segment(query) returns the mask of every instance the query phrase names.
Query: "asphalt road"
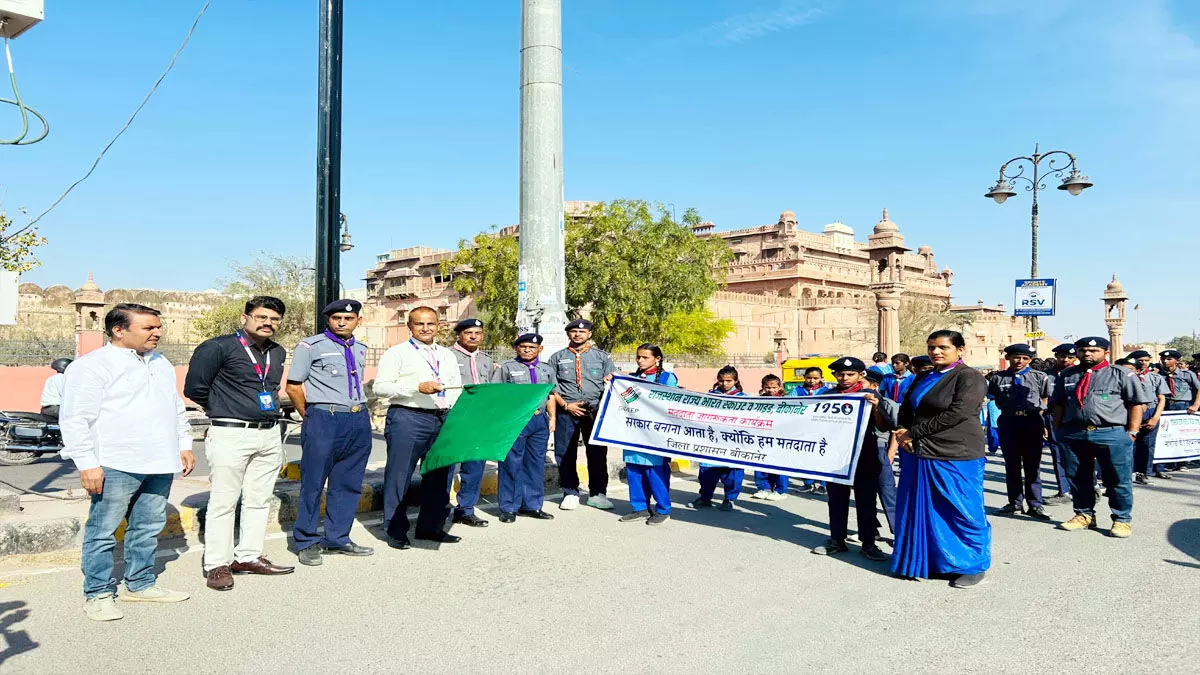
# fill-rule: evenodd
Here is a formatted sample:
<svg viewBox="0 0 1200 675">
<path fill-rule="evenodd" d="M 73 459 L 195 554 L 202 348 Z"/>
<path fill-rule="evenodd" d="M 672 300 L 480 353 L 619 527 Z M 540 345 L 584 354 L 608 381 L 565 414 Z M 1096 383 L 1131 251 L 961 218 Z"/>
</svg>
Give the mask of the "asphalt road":
<svg viewBox="0 0 1200 675">
<path fill-rule="evenodd" d="M 570 670 L 661 673 L 800 672 L 965 672 L 994 673 L 1195 672 L 1200 655 L 1195 638 L 1200 619 L 1200 471 L 1136 490 L 1134 537 L 1120 541 L 1095 530 L 1069 533 L 1024 517 L 994 517 L 993 566 L 986 584 L 974 590 L 952 590 L 944 581 L 902 582 L 887 575 L 885 563 L 870 563 L 856 553 L 832 559 L 808 554 L 827 535 L 825 502 L 797 495 L 778 503 L 743 499 L 734 513 L 676 508 L 674 519 L 659 527 L 616 522 L 627 508 L 623 487 L 611 489 L 618 513 L 583 508 L 546 522 L 525 520 L 476 530 L 456 528 L 464 542 L 399 552 L 383 547 L 372 533 L 356 525 L 354 539 L 380 547 L 371 558 L 332 557 L 320 568 L 302 568 L 289 577 L 239 577 L 231 593 L 204 589 L 198 549 L 168 553 L 160 584 L 194 594 L 187 603 L 163 606 L 123 603 L 125 620 L 95 624 L 84 618 L 77 563 L 63 562 L 60 571 L 3 578 L 12 585 L 0 589 L 0 670 L 13 673 L 113 670 L 141 672 L 487 672 L 559 673 Z M 1003 503 L 1000 464 L 993 462 L 989 472 L 988 505 Z M 291 562 L 286 539 L 279 534 L 267 544 L 268 558 Z M 696 493 L 694 480 L 675 478 L 672 498 L 683 504 Z M 1051 514 L 1065 520 L 1070 507 L 1053 506 Z"/>
</svg>

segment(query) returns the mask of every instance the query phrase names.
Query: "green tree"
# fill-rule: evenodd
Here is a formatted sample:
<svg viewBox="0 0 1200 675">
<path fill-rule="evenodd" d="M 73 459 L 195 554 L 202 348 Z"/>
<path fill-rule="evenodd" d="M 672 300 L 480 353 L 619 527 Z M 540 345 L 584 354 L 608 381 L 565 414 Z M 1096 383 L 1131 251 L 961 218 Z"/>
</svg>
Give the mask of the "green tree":
<svg viewBox="0 0 1200 675">
<path fill-rule="evenodd" d="M 620 200 L 598 206 L 566 226 L 566 297 L 569 311 L 574 315 L 586 314 L 595 324 L 595 342 L 602 348 L 652 341 L 667 346 L 680 334 L 675 344 L 689 345 L 688 350 L 716 349 L 733 326 L 701 310 L 723 281 L 724 265 L 733 255 L 723 239 L 696 238 L 689 226 L 673 221 L 666 209 L 638 200 Z M 515 330 L 519 250 L 516 237 L 492 232 L 460 242 L 458 254 L 442 264 L 443 273 L 452 274 L 455 291 L 473 296 L 482 316 L 488 322 L 488 346 L 507 344 Z M 683 216 L 699 221 L 699 214 L 690 208 Z M 711 339 L 713 343 L 700 346 L 703 339 Z"/>
<path fill-rule="evenodd" d="M 705 305 L 693 311 L 676 313 L 670 316 L 663 322 L 662 333 L 663 337 L 659 345 L 668 356 L 677 354 L 707 356 L 723 353 L 723 342 L 728 335 L 733 332 L 735 325 L 732 320 L 719 318 Z M 633 352 L 641 341 L 621 346 L 620 352 Z"/>
<path fill-rule="evenodd" d="M 1166 343 L 1166 348 L 1175 349 L 1181 352 L 1186 360 L 1190 360 L 1192 354 L 1200 352 L 1200 340 L 1188 335 L 1174 337 Z"/>
<path fill-rule="evenodd" d="M 249 264 L 235 263 L 231 265 L 231 276 L 223 280 L 223 294 L 230 296 L 230 300 L 203 313 L 196 321 L 196 327 L 206 339 L 231 332 L 239 326 L 246 301 L 257 294 L 277 297 L 284 301 L 287 310 L 274 340 L 289 349 L 301 339 L 312 334 L 314 316 L 315 276 L 310 262 L 301 258 L 261 252 Z"/>
<path fill-rule="evenodd" d="M 474 296 L 479 316 L 486 326 L 484 347 L 491 349 L 509 345 L 515 336 L 519 250 L 516 236 L 498 234 L 494 225 L 491 232 L 478 234 L 471 240 L 460 240 L 457 255 L 441 264 L 442 275 L 451 275 L 451 286 L 460 294 Z"/>
<path fill-rule="evenodd" d="M 33 250 L 47 243 L 46 239 L 40 235 L 37 229 L 26 226 L 9 232 L 12 222 L 4 212 L 0 212 L 0 268 L 12 272 L 23 273 L 41 265 Z"/>
<path fill-rule="evenodd" d="M 899 316 L 901 350 L 911 355 L 926 354 L 926 340 L 929 334 L 937 330 L 948 329 L 960 331 L 967 325 L 976 319 L 973 313 L 963 314 L 950 312 L 947 303 L 913 298 L 902 298 Z"/>
</svg>

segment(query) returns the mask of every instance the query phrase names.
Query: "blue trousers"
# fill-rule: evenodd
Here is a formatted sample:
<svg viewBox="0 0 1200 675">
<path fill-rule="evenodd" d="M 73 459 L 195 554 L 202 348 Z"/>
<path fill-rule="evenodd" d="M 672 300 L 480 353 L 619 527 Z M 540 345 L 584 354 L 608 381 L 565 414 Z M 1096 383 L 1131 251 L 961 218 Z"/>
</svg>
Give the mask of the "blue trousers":
<svg viewBox="0 0 1200 675">
<path fill-rule="evenodd" d="M 591 495 L 606 494 L 608 482 L 607 446 L 594 444 L 589 442 L 595 422 L 596 409 L 590 407 L 584 415 L 576 417 L 566 412 L 558 412 L 554 436 L 556 461 L 559 467 L 560 485 L 564 494 L 578 496 L 580 482 L 576 465 L 578 446 L 581 439 L 585 445 L 586 461 L 588 472 L 588 488 Z"/>
<path fill-rule="evenodd" d="M 454 516 L 474 515 L 474 508 L 479 501 L 482 479 L 484 474 L 486 462 L 482 461 L 462 462 L 455 466 L 460 478 L 459 490 L 457 496 L 457 506 L 454 510 Z M 455 470 L 453 469 L 447 472 L 447 490 L 451 490 Z"/>
<path fill-rule="evenodd" d="M 400 406 L 393 406 L 388 409 L 385 436 L 387 443 L 387 464 L 385 469 L 384 512 L 388 535 L 398 539 L 406 539 L 409 523 L 404 500 L 418 461 L 423 459 L 433 444 L 442 426 L 443 418 L 438 415 L 414 411 Z M 434 534 L 442 532 L 448 515 L 449 497 L 447 478 L 450 466 L 423 473 L 420 488 L 420 509 L 415 529 L 418 534 Z"/>
<path fill-rule="evenodd" d="M 1041 463 L 1043 444 L 1044 423 L 1039 412 L 1020 417 L 1012 412 L 1002 412 L 999 423 L 1000 444 L 1004 459 L 1008 503 L 1019 508 L 1026 499 L 1031 507 L 1043 505 L 1041 477 Z"/>
<path fill-rule="evenodd" d="M 699 495 L 701 499 L 709 500 L 713 498 L 718 480 L 722 484 L 725 496 L 725 501 L 734 502 L 740 494 L 745 475 L 744 469 L 719 466 L 701 466 L 698 478 L 700 486 Z"/>
<path fill-rule="evenodd" d="M 1156 471 L 1153 462 L 1154 454 L 1154 445 L 1156 441 L 1158 425 L 1149 430 L 1139 430 L 1135 443 L 1134 452 L 1134 473 L 1152 474 Z M 1153 415 L 1157 405 L 1149 406 L 1142 421 L 1149 420 Z"/>
<path fill-rule="evenodd" d="M 533 417 L 519 435 L 504 461 L 500 463 L 498 481 L 498 499 L 501 512 L 514 513 L 522 509 L 534 511 L 541 510 L 544 500 L 545 457 L 549 439 L 549 415 L 544 412 Z"/>
<path fill-rule="evenodd" d="M 1061 437 L 1061 433 L 1054 427 L 1052 419 L 1049 414 L 1044 414 L 1043 418 L 1048 432 L 1048 442 L 1055 478 L 1058 493 L 1069 493 L 1070 485 L 1065 463 L 1065 456 L 1066 444 Z"/>
<path fill-rule="evenodd" d="M 659 514 L 669 514 L 671 510 L 671 503 L 669 489 L 669 484 L 671 472 L 670 465 L 670 459 L 664 457 L 658 465 L 626 464 L 630 505 L 634 512 L 649 510 L 649 502 L 648 495 L 653 496 L 655 503 L 654 511 Z"/>
<path fill-rule="evenodd" d="M 789 484 L 789 477 L 787 476 L 762 472 L 754 472 L 755 482 L 757 489 L 776 492 L 782 494 L 787 492 Z"/>
<path fill-rule="evenodd" d="M 1113 520 L 1117 522 L 1130 522 L 1133 503 L 1132 472 L 1133 460 L 1133 442 L 1122 425 L 1088 431 L 1084 429 L 1067 431 L 1063 435 L 1067 445 L 1066 462 L 1068 472 L 1071 476 L 1073 506 L 1075 513 L 1094 516 L 1096 497 L 1093 488 L 1094 465 L 1098 463 L 1104 485 L 1108 490 L 1108 499 Z"/>
<path fill-rule="evenodd" d="M 127 589 L 136 592 L 154 585 L 156 578 L 154 566 L 158 535 L 166 524 L 167 499 L 173 478 L 173 474 L 135 474 L 104 467 L 104 480 L 101 493 L 92 495 L 88 518 L 84 530 L 81 563 L 84 580 L 84 596 L 90 598 L 105 593 L 115 593 L 117 582 L 112 576 L 114 568 L 113 550 L 116 546 L 115 533 L 123 520 L 128 520 L 124 541 L 124 578 Z"/>
<path fill-rule="evenodd" d="M 865 442 L 864 454 L 860 457 L 853 479 L 853 487 L 857 517 L 858 535 L 863 545 L 873 545 L 878 535 L 877 501 L 883 501 L 890 528 L 895 526 L 896 487 L 891 466 L 886 459 L 886 445 L 881 449 L 869 435 Z M 851 486 L 830 481 L 827 486 L 831 538 L 840 541 L 845 541 L 847 534 Z"/>
<path fill-rule="evenodd" d="M 349 535 L 362 493 L 362 483 L 372 444 L 369 412 L 364 409 L 359 413 L 341 412 L 335 413 L 314 405 L 308 407 L 301 431 L 301 489 L 293 535 L 297 550 L 303 550 L 321 541 L 326 546 L 343 546 L 350 543 Z M 325 493 L 325 532 L 323 540 L 318 532 L 322 491 Z"/>
</svg>

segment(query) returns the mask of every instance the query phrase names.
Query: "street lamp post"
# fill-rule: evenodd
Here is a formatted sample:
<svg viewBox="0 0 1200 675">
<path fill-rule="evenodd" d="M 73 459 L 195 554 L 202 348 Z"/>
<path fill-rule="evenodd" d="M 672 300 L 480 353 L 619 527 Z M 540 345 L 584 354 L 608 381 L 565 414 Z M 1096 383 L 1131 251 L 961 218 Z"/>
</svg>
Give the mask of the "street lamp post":
<svg viewBox="0 0 1200 675">
<path fill-rule="evenodd" d="M 1070 171 L 1058 187 L 1073 196 L 1079 195 L 1083 190 L 1093 186 L 1087 177 L 1079 172 L 1074 155 L 1066 151 L 1054 150 L 1040 154 L 1039 145 L 1035 143 L 1035 150 L 1031 156 L 1017 156 L 1001 165 L 997 182 L 984 196 L 1002 205 L 1008 198 L 1017 195 L 1013 187 L 1019 179 L 1027 182 L 1026 191 L 1032 191 L 1031 226 L 1031 278 L 1038 278 L 1038 192 L 1046 187 L 1045 180 L 1050 176 L 1061 177 L 1064 172 Z M 1029 319 L 1029 331 L 1035 333 L 1038 329 L 1038 317 L 1032 315 Z M 1066 165 L 1055 164 L 1063 159 L 1057 155 L 1066 156 Z M 1049 158 L 1043 176 L 1041 162 Z M 1031 168 L 1032 178 L 1024 175 L 1026 168 Z M 1015 172 L 1010 172 L 1010 165 L 1014 167 Z"/>
</svg>

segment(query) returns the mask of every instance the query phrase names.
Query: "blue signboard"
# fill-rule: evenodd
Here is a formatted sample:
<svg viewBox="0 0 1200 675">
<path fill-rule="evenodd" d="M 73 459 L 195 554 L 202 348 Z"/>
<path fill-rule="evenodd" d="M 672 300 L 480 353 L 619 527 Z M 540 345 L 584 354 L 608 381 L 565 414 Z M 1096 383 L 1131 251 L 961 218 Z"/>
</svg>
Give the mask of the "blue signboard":
<svg viewBox="0 0 1200 675">
<path fill-rule="evenodd" d="M 1015 281 L 1015 297 L 1013 315 L 1019 317 L 1038 316 L 1053 316 L 1055 312 L 1055 300 L 1056 290 L 1055 279 L 1020 279 Z"/>
</svg>

